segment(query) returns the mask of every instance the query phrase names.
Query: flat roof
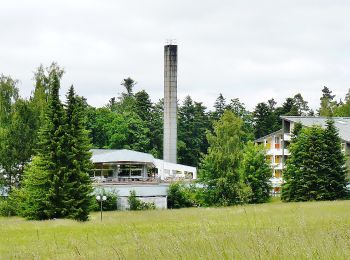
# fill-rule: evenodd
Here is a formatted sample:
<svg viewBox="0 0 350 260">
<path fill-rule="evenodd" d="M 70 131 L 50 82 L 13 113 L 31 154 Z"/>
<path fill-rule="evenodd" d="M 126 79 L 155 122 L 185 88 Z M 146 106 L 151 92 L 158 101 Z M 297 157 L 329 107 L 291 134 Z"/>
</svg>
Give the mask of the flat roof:
<svg viewBox="0 0 350 260">
<path fill-rule="evenodd" d="M 268 137 L 278 134 L 282 134 L 283 132 L 281 128 L 280 130 L 276 131 L 265 136 L 259 138 L 254 141 L 256 142 L 261 142 Z"/>
<path fill-rule="evenodd" d="M 117 149 L 119 150 L 111 149 L 91 149 L 92 155 L 91 159 L 93 163 L 124 162 L 130 162 L 139 163 L 154 164 L 154 159 L 153 155 L 146 153 L 140 152 L 124 149 Z"/>
<path fill-rule="evenodd" d="M 304 126 L 310 127 L 308 126 L 318 125 L 324 128 L 326 126 L 327 120 L 331 119 L 334 121 L 335 125 L 339 132 L 339 137 L 344 141 L 350 143 L 350 117 L 321 117 L 301 116 L 281 116 L 282 119 L 285 120 L 296 123 L 300 123 Z"/>
</svg>

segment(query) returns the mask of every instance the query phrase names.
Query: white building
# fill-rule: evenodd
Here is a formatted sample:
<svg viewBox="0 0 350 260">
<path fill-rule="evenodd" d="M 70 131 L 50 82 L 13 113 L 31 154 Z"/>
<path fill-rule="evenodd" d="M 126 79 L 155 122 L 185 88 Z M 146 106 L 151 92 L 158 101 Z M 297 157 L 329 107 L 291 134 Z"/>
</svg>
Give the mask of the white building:
<svg viewBox="0 0 350 260">
<path fill-rule="evenodd" d="M 187 181 L 191 181 L 197 178 L 197 169 L 194 167 L 166 162 L 160 159 L 156 159 L 150 154 L 123 149 L 119 150 L 103 149 L 92 149 L 92 160 L 94 167 L 90 174 L 96 190 L 102 188 L 108 191 L 117 192 L 119 199 L 119 208 L 122 209 L 128 208 L 127 199 L 131 190 L 135 190 L 137 197 L 146 202 L 154 202 L 157 208 L 167 208 L 166 198 L 168 187 L 170 182 L 180 180 Z"/>
</svg>

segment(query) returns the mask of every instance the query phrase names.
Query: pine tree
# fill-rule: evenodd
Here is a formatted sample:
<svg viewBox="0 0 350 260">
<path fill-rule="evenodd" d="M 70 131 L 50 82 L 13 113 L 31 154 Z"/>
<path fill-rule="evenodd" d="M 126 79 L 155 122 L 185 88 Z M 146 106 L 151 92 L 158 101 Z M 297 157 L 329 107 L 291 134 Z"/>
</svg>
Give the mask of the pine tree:
<svg viewBox="0 0 350 260">
<path fill-rule="evenodd" d="M 250 199 L 250 203 L 261 203 L 269 201 L 270 195 L 271 187 L 269 179 L 271 178 L 271 169 L 266 159 L 266 153 L 263 147 L 253 143 L 254 142 L 249 141 L 246 145 L 244 151 L 241 169 L 245 183 L 251 188 L 252 192 Z"/>
<path fill-rule="evenodd" d="M 92 167 L 91 160 L 91 153 L 89 152 L 90 146 L 90 141 L 88 136 L 88 132 L 85 128 L 86 118 L 85 119 L 83 100 L 75 95 L 73 85 L 69 90 L 67 97 L 67 107 L 66 111 L 67 117 L 67 131 L 66 146 L 68 161 L 67 170 L 64 175 L 64 203 L 68 213 L 67 217 L 82 221 L 87 220 L 91 204 L 92 185 L 90 180 L 89 173 Z"/>
</svg>

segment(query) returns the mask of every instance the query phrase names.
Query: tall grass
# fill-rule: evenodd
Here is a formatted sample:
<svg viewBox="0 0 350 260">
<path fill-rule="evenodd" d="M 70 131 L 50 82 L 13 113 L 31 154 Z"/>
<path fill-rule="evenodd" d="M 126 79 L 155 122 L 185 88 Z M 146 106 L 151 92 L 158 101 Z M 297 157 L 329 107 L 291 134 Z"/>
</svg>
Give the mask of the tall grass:
<svg viewBox="0 0 350 260">
<path fill-rule="evenodd" d="M 97 213 L 93 213 L 89 222 L 81 223 L 68 220 L 34 221 L 28 221 L 18 218 L 0 218 L 0 258 L 5 259 L 140 259 L 217 259 L 221 258 L 258 259 L 276 259 L 281 258 L 308 259 L 350 259 L 350 201 L 337 201 L 333 202 L 285 203 L 274 203 L 223 208 L 195 208 L 175 210 L 164 210 L 133 212 L 105 212 L 102 224 Z"/>
</svg>

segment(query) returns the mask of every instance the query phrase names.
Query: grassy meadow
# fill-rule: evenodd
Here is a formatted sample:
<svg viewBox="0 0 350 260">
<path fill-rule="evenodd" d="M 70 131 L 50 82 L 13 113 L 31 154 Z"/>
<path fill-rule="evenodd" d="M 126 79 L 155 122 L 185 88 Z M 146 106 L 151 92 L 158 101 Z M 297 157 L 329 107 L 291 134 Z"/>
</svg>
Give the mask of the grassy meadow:
<svg viewBox="0 0 350 260">
<path fill-rule="evenodd" d="M 102 224 L 99 218 L 99 213 L 93 213 L 89 222 L 81 223 L 69 220 L 33 221 L 26 221 L 18 217 L 0 218 L 0 259 L 164 259 L 233 259 L 276 259 L 280 258 L 307 259 L 350 259 L 350 201 L 336 201 L 334 202 L 282 203 L 277 202 L 260 205 L 251 205 L 222 208 L 194 208 L 175 210 L 161 210 L 137 212 L 105 212 Z"/>
</svg>

